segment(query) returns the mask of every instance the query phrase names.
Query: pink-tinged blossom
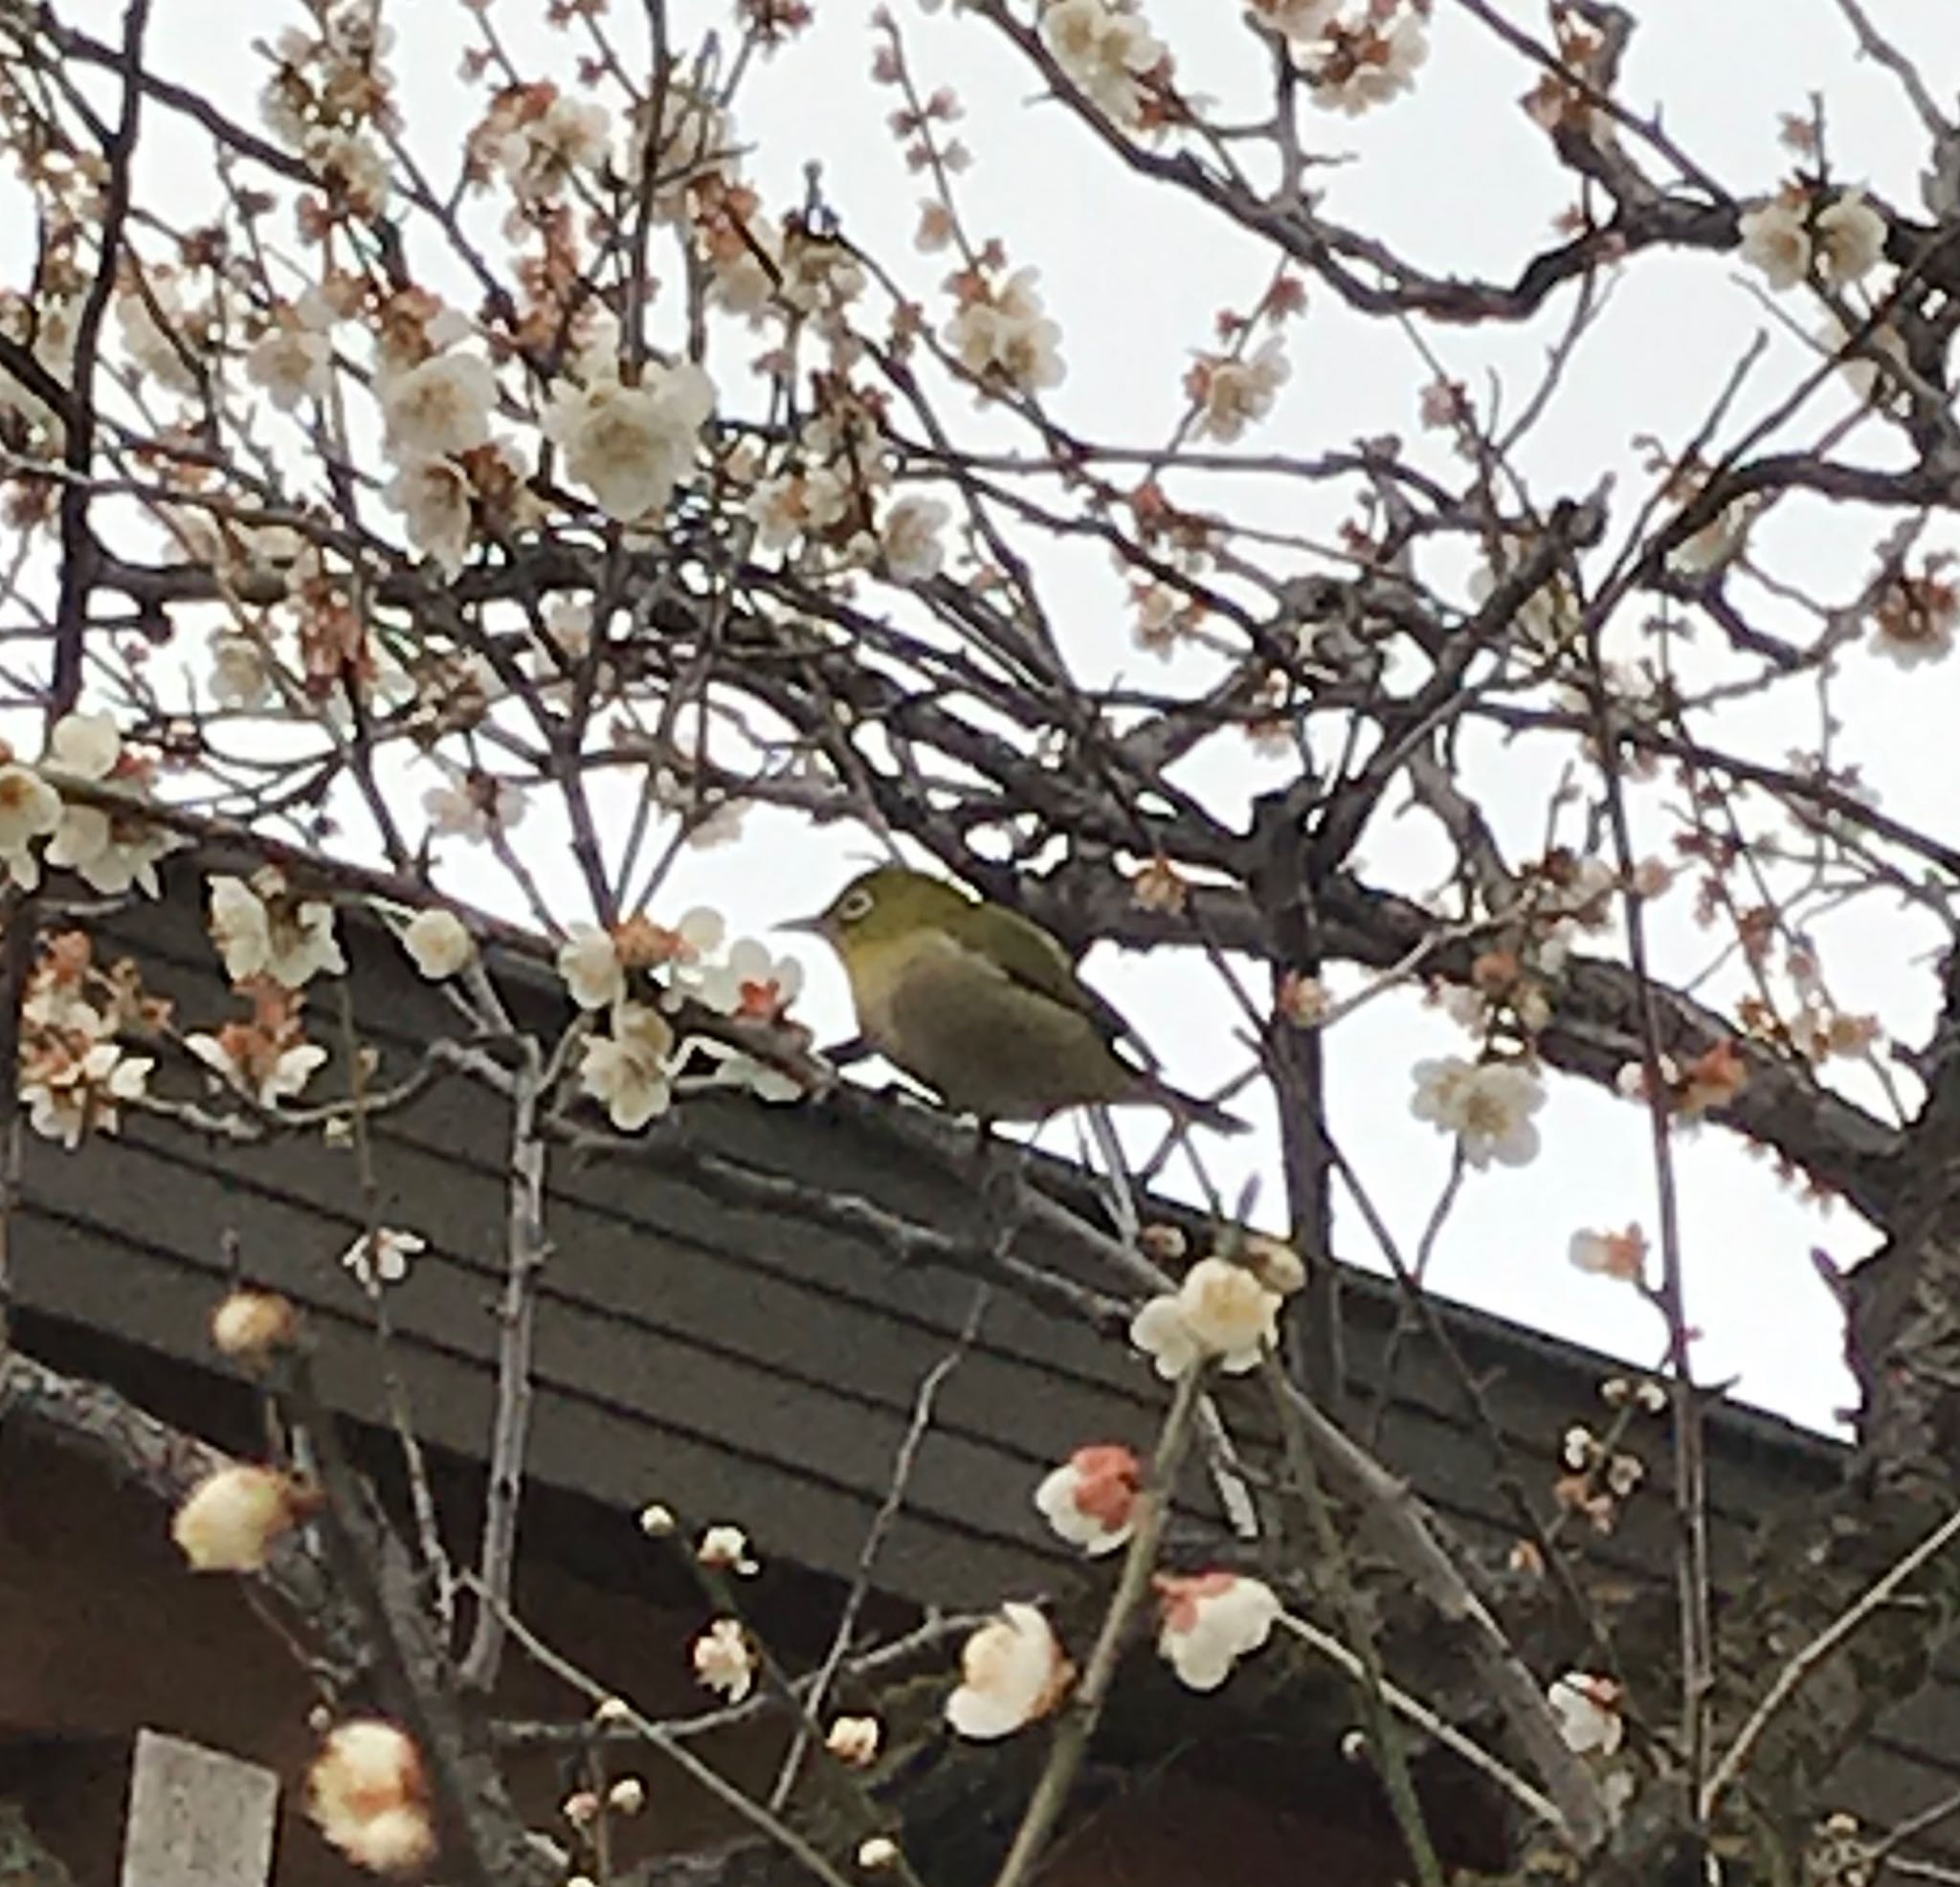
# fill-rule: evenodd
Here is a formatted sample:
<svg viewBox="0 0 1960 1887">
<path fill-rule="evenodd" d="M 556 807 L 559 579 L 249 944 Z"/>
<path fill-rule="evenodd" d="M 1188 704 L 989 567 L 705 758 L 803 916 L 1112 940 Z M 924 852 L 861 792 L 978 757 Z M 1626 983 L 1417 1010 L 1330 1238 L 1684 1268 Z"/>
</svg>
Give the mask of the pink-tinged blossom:
<svg viewBox="0 0 1960 1887">
<path fill-rule="evenodd" d="M 1282 1609 L 1271 1588 L 1257 1579 L 1227 1571 L 1214 1571 L 1188 1577 L 1164 1574 L 1155 1581 L 1160 1599 L 1159 1651 L 1184 1684 L 1196 1691 L 1212 1691 L 1223 1683 L 1239 1658 L 1264 1646 Z"/>
<path fill-rule="evenodd" d="M 1095 1557 L 1117 1549 L 1128 1540 L 1134 1528 L 1134 1513 L 1142 1482 L 1142 1467 L 1132 1450 L 1120 1445 L 1092 1445 L 1078 1450 L 1040 1482 L 1034 1497 L 1036 1506 L 1059 1537 Z"/>
<path fill-rule="evenodd" d="M 307 1812 L 325 1839 L 356 1865 L 385 1875 L 421 1869 L 435 1854 L 436 1842 L 426 1774 L 419 1748 L 404 1731 L 377 1718 L 346 1720 L 332 1730 L 307 1775 Z"/>
<path fill-rule="evenodd" d="M 1620 1748 L 1626 1731 L 1621 1712 L 1622 1691 L 1612 1678 L 1572 1670 L 1556 1679 L 1548 1691 L 1548 1699 L 1566 1745 L 1576 1754 L 1611 1757 Z"/>
</svg>

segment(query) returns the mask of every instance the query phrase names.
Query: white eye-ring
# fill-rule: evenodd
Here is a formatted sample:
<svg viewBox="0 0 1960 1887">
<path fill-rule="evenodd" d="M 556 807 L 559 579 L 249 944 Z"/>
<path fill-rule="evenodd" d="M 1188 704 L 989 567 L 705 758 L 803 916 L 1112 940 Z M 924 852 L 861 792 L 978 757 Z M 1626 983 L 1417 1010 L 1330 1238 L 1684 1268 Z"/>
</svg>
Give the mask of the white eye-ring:
<svg viewBox="0 0 1960 1887">
<path fill-rule="evenodd" d="M 868 889 L 860 887 L 850 891 L 838 901 L 837 916 L 842 922 L 855 922 L 867 916 L 874 907 L 875 901 L 874 894 Z"/>
</svg>

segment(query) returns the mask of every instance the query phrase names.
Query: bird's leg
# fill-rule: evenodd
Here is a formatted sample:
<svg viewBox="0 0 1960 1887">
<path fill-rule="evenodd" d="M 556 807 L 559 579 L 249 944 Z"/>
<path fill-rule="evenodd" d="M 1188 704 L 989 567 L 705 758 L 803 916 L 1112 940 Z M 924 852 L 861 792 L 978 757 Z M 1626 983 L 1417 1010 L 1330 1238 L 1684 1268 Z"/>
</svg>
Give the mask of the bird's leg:
<svg viewBox="0 0 1960 1887">
<path fill-rule="evenodd" d="M 1019 1221 L 1019 1191 L 1023 1183 L 1018 1147 L 994 1136 L 992 1121 L 983 1116 L 978 1121 L 975 1147 L 975 1178 L 987 1236 L 996 1253 L 1005 1250 Z"/>
</svg>

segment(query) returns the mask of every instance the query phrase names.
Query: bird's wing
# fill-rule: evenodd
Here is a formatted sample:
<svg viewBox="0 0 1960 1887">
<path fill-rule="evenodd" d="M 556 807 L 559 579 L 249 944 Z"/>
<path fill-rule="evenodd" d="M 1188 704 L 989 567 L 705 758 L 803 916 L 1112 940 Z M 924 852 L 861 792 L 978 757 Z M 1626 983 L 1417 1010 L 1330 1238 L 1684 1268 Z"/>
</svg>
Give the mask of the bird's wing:
<svg viewBox="0 0 1960 1887">
<path fill-rule="evenodd" d="M 998 904 L 973 904 L 947 916 L 944 927 L 957 942 L 991 960 L 1015 985 L 1051 1000 L 1085 1017 L 1108 1045 L 1124 1044 L 1150 1066 L 1155 1064 L 1125 1016 L 1081 980 L 1065 948 L 1050 932 L 1023 915 Z"/>
</svg>

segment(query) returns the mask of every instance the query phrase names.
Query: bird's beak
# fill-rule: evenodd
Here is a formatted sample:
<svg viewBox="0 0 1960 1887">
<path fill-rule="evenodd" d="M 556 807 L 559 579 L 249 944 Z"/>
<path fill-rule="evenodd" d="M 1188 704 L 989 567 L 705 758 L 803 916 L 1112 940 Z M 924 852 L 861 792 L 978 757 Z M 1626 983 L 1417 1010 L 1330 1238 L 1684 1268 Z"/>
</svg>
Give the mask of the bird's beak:
<svg viewBox="0 0 1960 1887">
<path fill-rule="evenodd" d="M 801 933 L 824 937 L 828 935 L 827 915 L 819 914 L 811 917 L 778 922 L 773 928 L 780 931 Z"/>
</svg>

